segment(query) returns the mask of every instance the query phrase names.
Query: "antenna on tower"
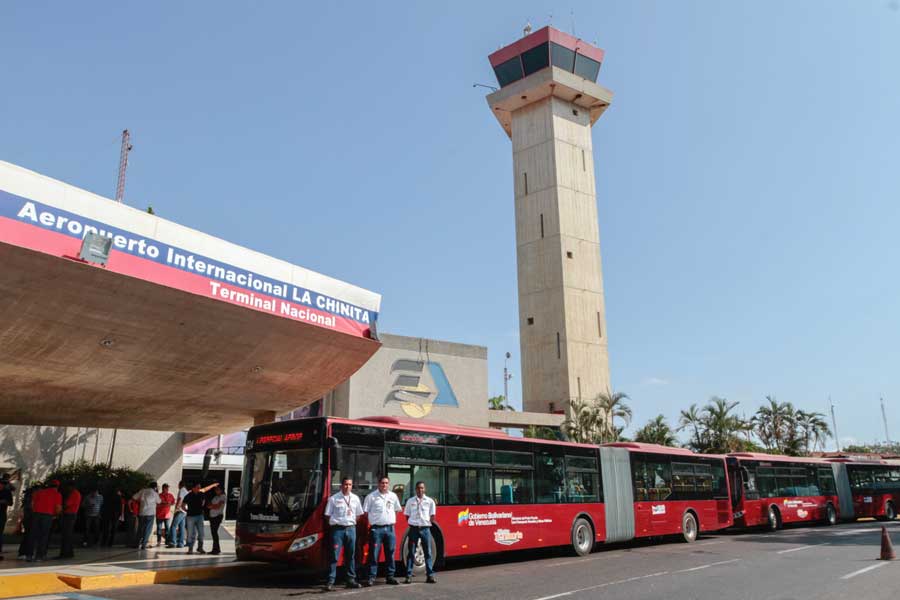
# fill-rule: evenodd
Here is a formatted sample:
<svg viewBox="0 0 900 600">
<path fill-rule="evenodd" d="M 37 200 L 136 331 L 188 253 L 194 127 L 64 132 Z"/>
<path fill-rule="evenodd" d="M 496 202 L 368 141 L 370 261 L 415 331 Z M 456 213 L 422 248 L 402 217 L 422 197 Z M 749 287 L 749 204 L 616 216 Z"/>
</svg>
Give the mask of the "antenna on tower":
<svg viewBox="0 0 900 600">
<path fill-rule="evenodd" d="M 532 31 L 532 26 L 530 22 L 526 22 L 526 24 L 524 28 L 523 29 L 523 37 L 529 35 Z"/>
<path fill-rule="evenodd" d="M 888 446 L 892 445 L 891 444 L 891 439 L 889 434 L 887 420 L 886 415 L 885 404 L 882 396 L 880 400 L 881 404 L 881 409 L 884 427 L 886 440 Z"/>
<path fill-rule="evenodd" d="M 838 435 L 835 416 L 834 404 L 829 394 L 829 398 L 830 410 L 832 419 L 833 429 L 836 446 L 837 452 L 841 451 L 840 443 Z"/>
<path fill-rule="evenodd" d="M 571 34 L 576 37 L 575 20 L 575 16 L 574 9 L 573 7 L 570 11 L 571 21 Z"/>
<path fill-rule="evenodd" d="M 134 148 L 130 142 L 130 133 L 126 128 L 122 133 L 122 140 L 119 165 L 117 186 L 116 191 L 116 202 L 123 203 L 126 176 L 126 172 L 128 160 L 128 154 Z"/>
</svg>

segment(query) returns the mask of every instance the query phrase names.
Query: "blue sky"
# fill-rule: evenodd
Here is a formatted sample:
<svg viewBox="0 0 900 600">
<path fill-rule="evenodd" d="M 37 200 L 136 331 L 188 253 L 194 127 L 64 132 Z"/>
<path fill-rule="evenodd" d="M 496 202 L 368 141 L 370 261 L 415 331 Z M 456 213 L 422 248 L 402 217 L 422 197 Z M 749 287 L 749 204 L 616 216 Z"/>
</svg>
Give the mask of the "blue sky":
<svg viewBox="0 0 900 600">
<path fill-rule="evenodd" d="M 821 2 L 588 2 L 324 3 L 272 2 L 109 3 L 9 2 L 0 4 L 0 158 L 105 195 L 114 196 L 120 131 L 127 126 L 134 134 L 126 201 L 179 222 L 384 294 L 380 330 L 488 346 L 491 394 L 502 394 L 503 353 L 513 352 L 512 371 L 518 376 L 517 300 L 510 144 L 472 82 L 494 83 L 486 55 L 517 38 L 527 20 L 537 28 L 549 23 L 580 36 L 607 50 L 599 82 L 616 93 L 612 106 L 593 129 L 612 375 L 615 388 L 630 394 L 637 426 L 660 412 L 674 421 L 680 409 L 718 394 L 737 401 L 749 415 L 769 393 L 809 410 L 825 411 L 829 394 L 835 400 L 840 437 L 866 441 L 883 438 L 877 398 L 885 396 L 892 435 L 900 437 L 900 385 L 898 381 L 900 172 L 900 9 L 889 0 Z M 510 398 L 521 403 L 516 376 Z"/>
</svg>

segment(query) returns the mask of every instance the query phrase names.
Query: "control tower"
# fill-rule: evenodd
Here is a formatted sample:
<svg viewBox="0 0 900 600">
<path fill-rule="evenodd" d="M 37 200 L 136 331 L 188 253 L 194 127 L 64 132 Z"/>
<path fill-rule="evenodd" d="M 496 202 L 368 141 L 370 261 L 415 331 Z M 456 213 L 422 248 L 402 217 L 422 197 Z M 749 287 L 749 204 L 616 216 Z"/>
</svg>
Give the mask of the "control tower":
<svg viewBox="0 0 900 600">
<path fill-rule="evenodd" d="M 591 127 L 611 103 L 612 92 L 596 84 L 604 53 L 580 39 L 546 26 L 489 55 L 500 88 L 486 97 L 491 110 L 512 142 L 517 250 L 523 409 L 530 412 L 568 411 L 571 399 L 591 400 L 610 389 L 610 383 Z"/>
</svg>

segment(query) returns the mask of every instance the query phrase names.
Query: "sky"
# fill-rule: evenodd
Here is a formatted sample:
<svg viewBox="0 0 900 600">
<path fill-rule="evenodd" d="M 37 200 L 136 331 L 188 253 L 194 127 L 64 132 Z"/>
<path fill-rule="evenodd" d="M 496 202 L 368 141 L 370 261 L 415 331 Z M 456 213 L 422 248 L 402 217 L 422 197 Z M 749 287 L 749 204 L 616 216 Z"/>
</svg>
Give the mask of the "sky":
<svg viewBox="0 0 900 600">
<path fill-rule="evenodd" d="M 807 410 L 826 412 L 833 398 L 841 442 L 884 440 L 878 398 L 885 398 L 890 433 L 900 437 L 900 382 L 898 378 L 900 173 L 900 5 L 892 0 L 804 2 L 622 1 L 585 2 L 218 2 L 0 2 L 0 158 L 106 196 L 115 195 L 121 129 L 133 132 L 125 203 L 154 209 L 157 215 L 383 294 L 379 331 L 482 345 L 489 350 L 489 392 L 503 394 L 503 355 L 512 352 L 510 402 L 521 407 L 511 145 L 473 83 L 496 84 L 486 55 L 518 38 L 527 21 L 537 28 L 551 23 L 606 50 L 598 82 L 616 93 L 612 105 L 593 129 L 611 373 L 614 389 L 629 394 L 635 428 L 660 413 L 675 423 L 680 410 L 716 395 L 740 402 L 737 411 L 750 416 L 769 394 Z"/>
</svg>

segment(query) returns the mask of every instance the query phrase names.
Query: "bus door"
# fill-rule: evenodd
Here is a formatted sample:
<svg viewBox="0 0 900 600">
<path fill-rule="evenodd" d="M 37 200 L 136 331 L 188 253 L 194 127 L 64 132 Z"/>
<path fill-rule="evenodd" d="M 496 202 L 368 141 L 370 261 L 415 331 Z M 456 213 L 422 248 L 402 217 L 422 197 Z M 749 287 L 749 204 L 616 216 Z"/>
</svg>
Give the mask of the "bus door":
<svg viewBox="0 0 900 600">
<path fill-rule="evenodd" d="M 730 494 L 731 498 L 731 507 L 733 512 L 737 514 L 742 503 L 743 498 L 742 489 L 743 479 L 738 460 L 732 457 L 727 457 L 727 464 Z"/>
</svg>

